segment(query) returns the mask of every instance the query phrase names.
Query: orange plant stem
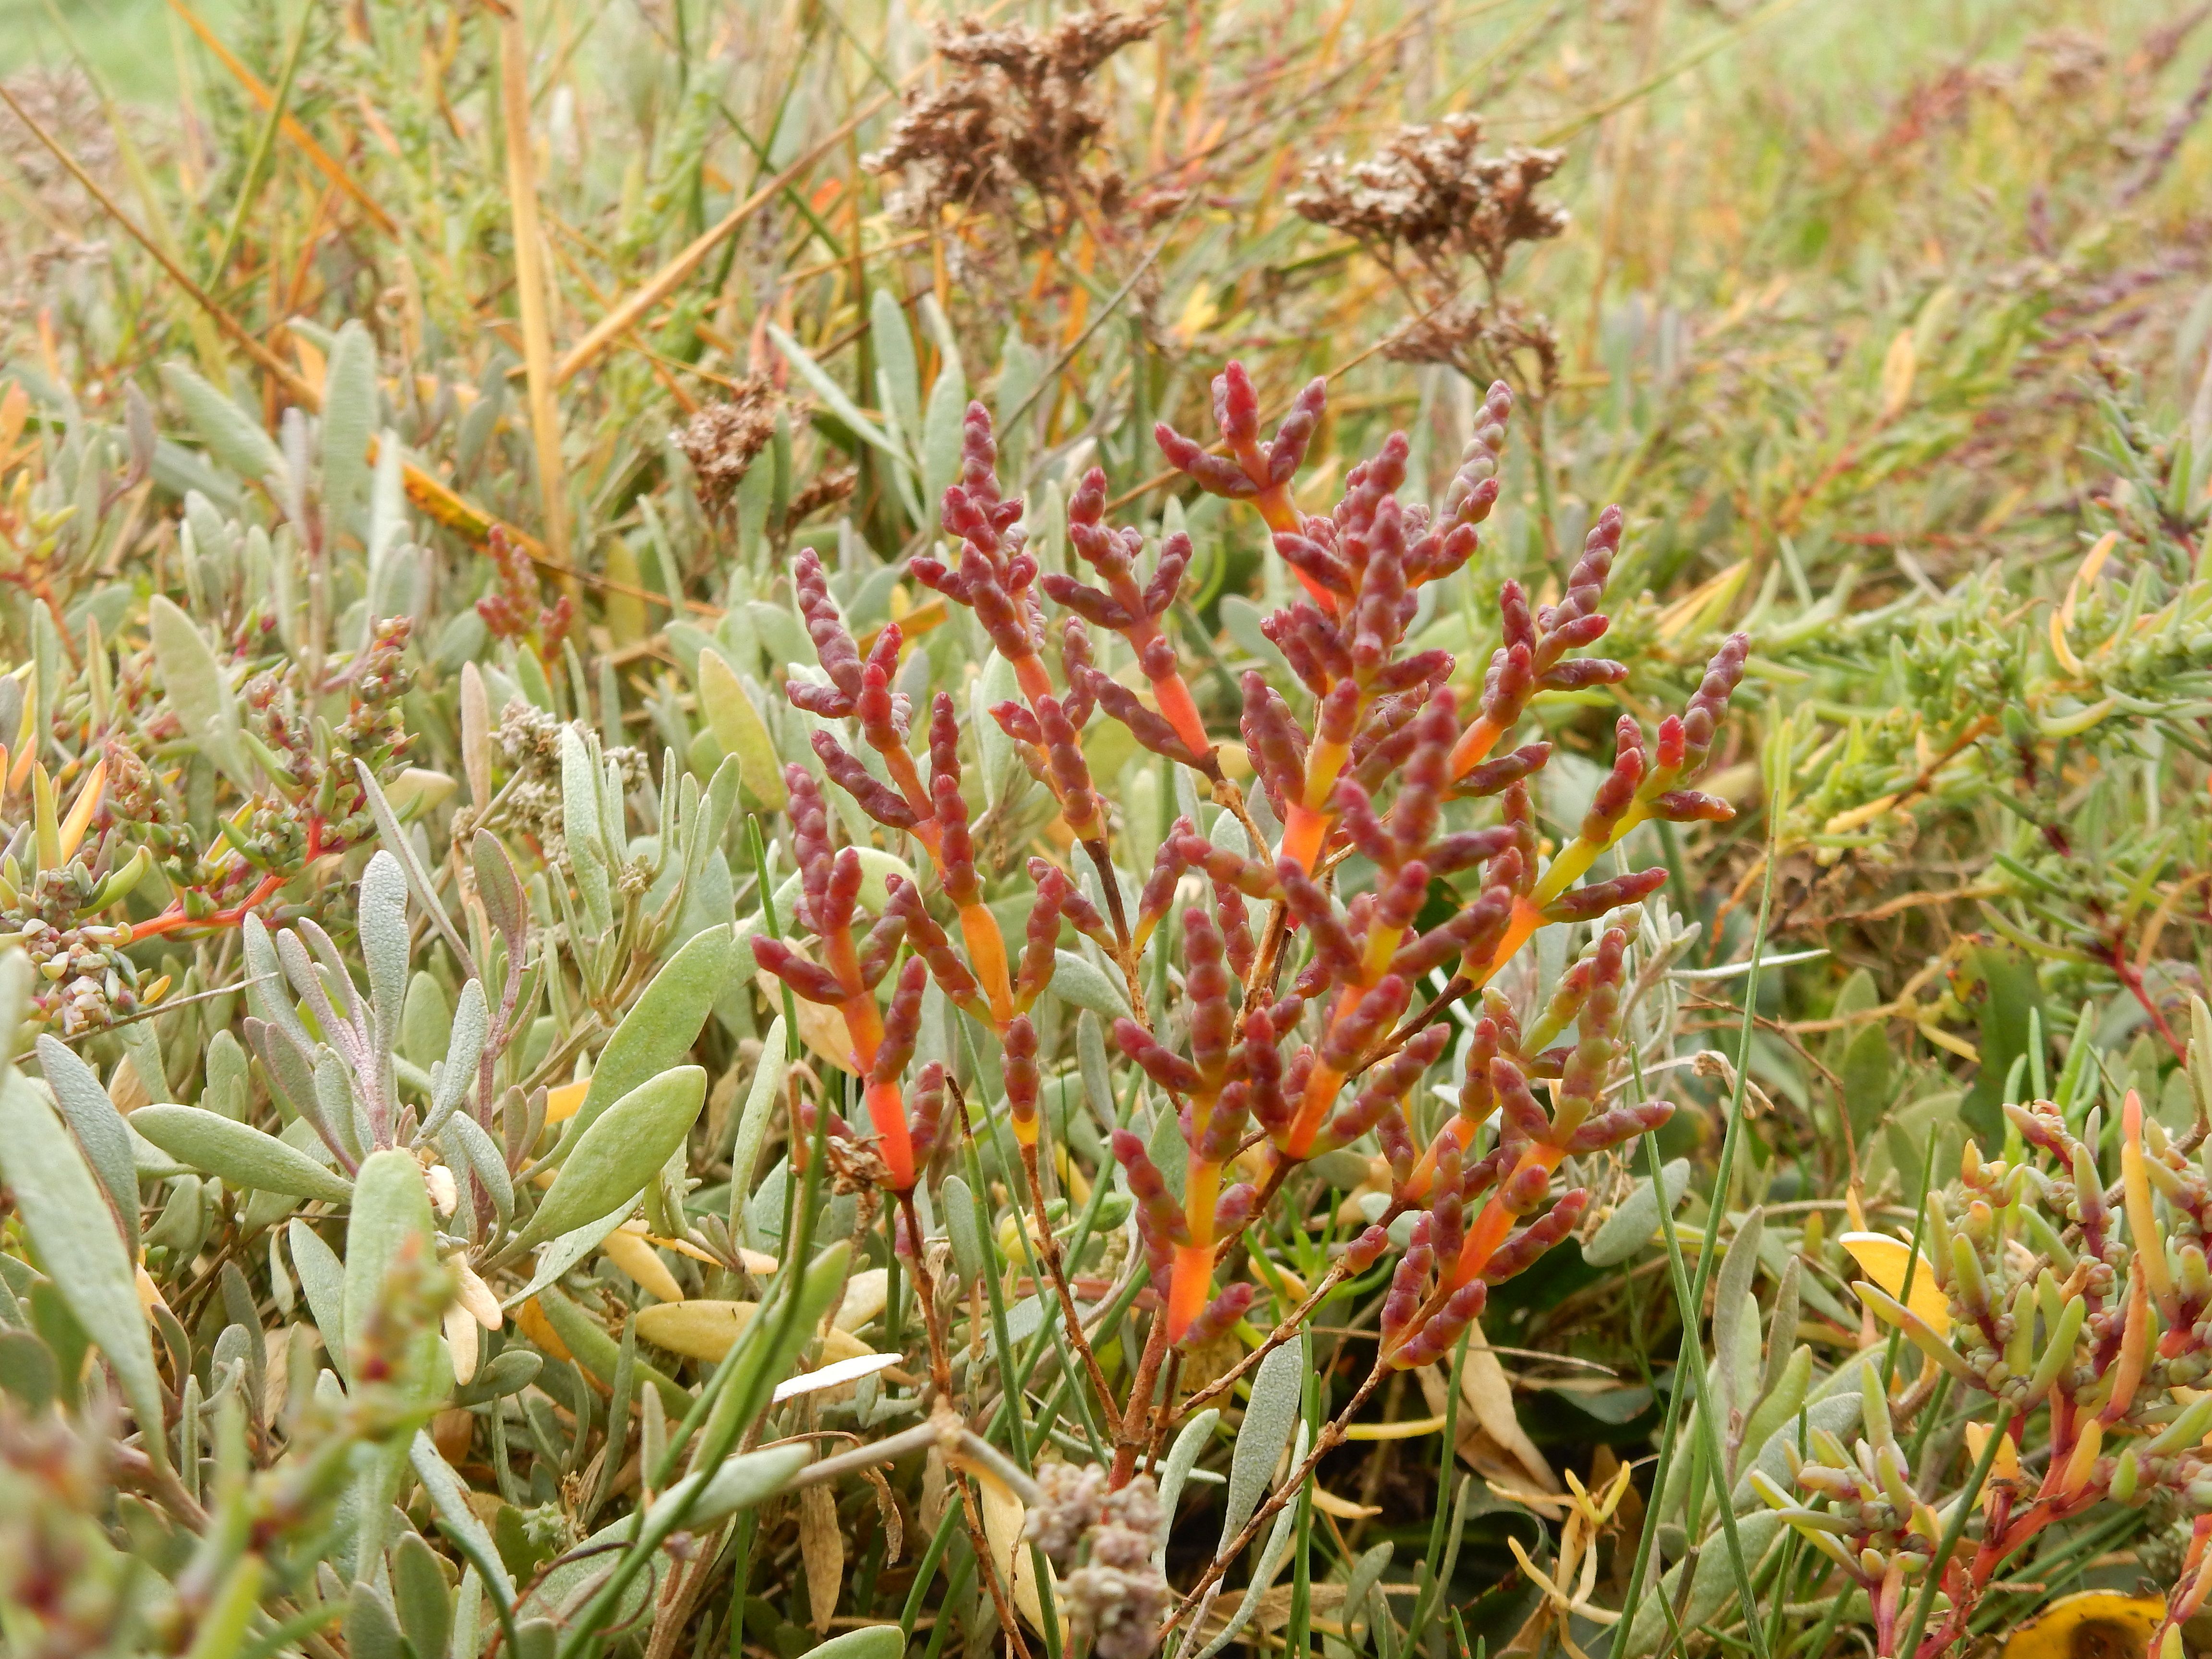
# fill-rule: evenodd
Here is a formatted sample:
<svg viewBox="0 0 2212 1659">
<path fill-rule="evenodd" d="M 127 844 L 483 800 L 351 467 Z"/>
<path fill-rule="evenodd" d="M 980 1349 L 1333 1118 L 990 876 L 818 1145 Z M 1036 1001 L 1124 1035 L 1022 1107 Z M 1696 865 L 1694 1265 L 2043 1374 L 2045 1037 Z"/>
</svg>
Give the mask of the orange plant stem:
<svg viewBox="0 0 2212 1659">
<path fill-rule="evenodd" d="M 1202 758 L 1210 753 L 1213 745 L 1208 738 L 1191 692 L 1179 672 L 1171 670 L 1168 674 L 1152 682 L 1159 711 L 1194 757 Z"/>
<path fill-rule="evenodd" d="M 1494 1192 L 1468 1232 L 1449 1282 L 1453 1289 L 1467 1284 L 1480 1273 L 1510 1234 L 1517 1217 L 1504 1206 L 1498 1194 Z M 1512 1175 L 1499 1182 L 1499 1192 L 1528 1170 L 1540 1167 L 1547 1172 L 1556 1170 L 1566 1154 L 1563 1148 L 1541 1143 L 1531 1146 L 1523 1153 Z"/>
<path fill-rule="evenodd" d="M 1463 732 L 1455 744 L 1449 757 L 1449 773 L 1454 779 L 1461 778 L 1486 758 L 1503 733 L 1486 715 L 1480 718 Z"/>
<path fill-rule="evenodd" d="M 980 902 L 959 904 L 957 913 L 971 963 L 981 981 L 994 1019 L 1001 1027 L 1012 1018 L 1013 1007 L 1007 957 L 1003 935 L 995 916 Z"/>
<path fill-rule="evenodd" d="M 1055 695 L 1049 676 L 1041 659 L 1032 653 L 1026 653 L 1012 659 L 1012 665 L 1023 693 L 1033 704 L 1041 697 Z"/>
<path fill-rule="evenodd" d="M 1487 963 L 1471 976 L 1477 988 L 1485 985 L 1500 971 L 1543 924 L 1542 912 L 1526 899 L 1516 897 L 1507 930 Z"/>
<path fill-rule="evenodd" d="M 1329 815 L 1312 811 L 1298 802 L 1288 803 L 1286 813 L 1287 819 L 1279 854 L 1295 862 L 1310 876 L 1334 822 Z"/>
<path fill-rule="evenodd" d="M 1169 1342 L 1179 1342 L 1208 1304 L 1214 1255 L 1211 1242 L 1178 1245 L 1174 1248 L 1166 1320 Z"/>
</svg>

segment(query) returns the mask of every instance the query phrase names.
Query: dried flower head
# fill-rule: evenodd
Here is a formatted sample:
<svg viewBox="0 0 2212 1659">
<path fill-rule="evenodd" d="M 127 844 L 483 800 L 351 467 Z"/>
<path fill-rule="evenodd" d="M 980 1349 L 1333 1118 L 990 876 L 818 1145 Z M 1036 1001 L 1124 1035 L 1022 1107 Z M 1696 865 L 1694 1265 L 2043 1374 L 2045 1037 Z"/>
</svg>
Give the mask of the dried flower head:
<svg viewBox="0 0 2212 1659">
<path fill-rule="evenodd" d="M 1084 201 L 1110 219 L 1123 207 L 1124 181 L 1111 163 L 1091 156 L 1106 123 L 1107 107 L 1089 80 L 1114 53 L 1151 35 L 1162 16 L 1159 7 L 1150 4 L 1130 11 L 1095 5 L 1042 30 L 1020 25 L 993 28 L 969 16 L 937 31 L 937 51 L 955 70 L 937 90 L 913 92 L 884 148 L 863 159 L 868 171 L 905 173 L 907 183 L 895 204 L 911 217 L 928 218 L 947 205 L 969 207 L 1018 223 L 1023 186 L 1045 203 L 1060 204 L 1060 225 L 1030 226 L 1030 234 L 1055 234 Z"/>
<path fill-rule="evenodd" d="M 702 501 L 711 512 L 723 510 L 757 455 L 772 441 L 780 397 L 769 378 L 757 374 L 741 382 L 728 400 L 702 406 L 672 436 L 692 467 Z"/>
<path fill-rule="evenodd" d="M 1293 210 L 1310 221 L 1342 232 L 1380 251 L 1403 250 L 1434 270 L 1446 273 L 1458 258 L 1472 258 L 1496 281 L 1512 246 L 1559 236 L 1569 223 L 1565 210 L 1537 198 L 1537 188 L 1559 171 L 1564 151 L 1515 145 L 1495 155 L 1480 151 L 1481 118 L 1462 112 L 1433 125 L 1405 126 L 1373 159 L 1351 166 L 1340 154 L 1327 157 L 1307 169 L 1307 188 L 1291 198 Z"/>
<path fill-rule="evenodd" d="M 1036 1474 L 1042 1500 L 1028 1517 L 1026 1534 L 1066 1576 L 1062 1587 L 1076 1632 L 1102 1659 L 1144 1659 L 1158 1645 L 1160 1621 L 1173 1597 L 1153 1558 L 1164 1519 L 1152 1477 L 1139 1474 L 1117 1490 L 1109 1490 L 1108 1471 L 1102 1467 L 1048 1463 Z"/>
<path fill-rule="evenodd" d="M 1421 308 L 1389 343 L 1388 355 L 1400 361 L 1445 362 L 1486 379 L 1511 354 L 1524 349 L 1536 356 L 1539 381 L 1547 386 L 1556 373 L 1557 343 L 1547 319 L 1503 300 L 1497 290 L 1513 247 L 1559 236 L 1570 222 L 1565 210 L 1538 198 L 1537 190 L 1559 169 L 1564 151 L 1515 145 L 1492 155 L 1480 150 L 1480 117 L 1463 112 L 1431 125 L 1406 126 L 1371 159 L 1354 165 L 1338 154 L 1324 157 L 1307 168 L 1306 187 L 1291 198 L 1299 216 L 1358 240 L 1407 285 Z M 1485 293 L 1462 295 L 1462 262 L 1472 259 L 1485 278 Z"/>
</svg>

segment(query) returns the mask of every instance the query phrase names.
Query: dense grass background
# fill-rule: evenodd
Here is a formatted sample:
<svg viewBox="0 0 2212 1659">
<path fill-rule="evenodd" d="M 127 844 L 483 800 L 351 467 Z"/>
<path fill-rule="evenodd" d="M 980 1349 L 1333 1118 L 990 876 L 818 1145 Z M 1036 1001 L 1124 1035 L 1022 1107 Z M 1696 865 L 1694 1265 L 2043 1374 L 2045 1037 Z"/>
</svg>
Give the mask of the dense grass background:
<svg viewBox="0 0 2212 1659">
<path fill-rule="evenodd" d="M 1469 690 L 1496 637 L 1495 594 L 1509 577 L 1553 599 L 1584 533 L 1609 502 L 1629 521 L 1606 649 L 1632 665 L 1612 696 L 1547 704 L 1540 725 L 1557 746 L 1546 833 L 1564 838 L 1613 751 L 1612 721 L 1680 708 L 1720 641 L 1739 629 L 1752 660 L 1706 784 L 1735 808 L 1730 823 L 1638 833 L 1670 880 L 1652 902 L 1652 949 L 1696 927 L 1645 1009 L 1637 1054 L 1685 1109 L 1652 1144 L 1691 1162 L 1688 1273 L 1748 1237 L 1765 1347 L 1845 1376 L 1885 1334 L 1850 1302 L 1852 1222 L 1908 1235 L 1972 1137 L 1995 1157 L 2004 1105 L 2055 1097 L 2109 1161 L 2130 1087 L 2185 1139 L 2212 1075 L 2191 1029 L 2212 945 L 2212 593 L 2202 570 L 2212 449 L 2212 15 L 2148 0 L 1280 0 L 1165 9 L 1090 76 L 1100 129 L 998 197 L 916 216 L 872 171 L 902 89 L 944 84 L 929 28 L 950 14 L 878 1 L 529 0 L 517 36 L 489 6 L 0 3 L 0 75 L 106 201 L 0 111 L 0 386 L 21 387 L 0 666 L 41 652 L 65 688 L 40 742 L 66 794 L 100 755 L 110 657 L 125 683 L 149 688 L 148 601 L 175 595 L 211 628 L 232 628 L 267 596 L 184 556 L 183 496 L 197 488 L 240 545 L 280 517 L 162 365 L 190 364 L 231 417 L 267 432 L 319 394 L 337 329 L 366 324 L 375 343 L 368 422 L 407 451 L 408 537 L 424 548 L 403 723 L 412 765 L 464 776 L 462 665 L 705 779 L 724 751 L 701 676 L 703 648 L 739 662 L 781 758 L 808 762 L 805 732 L 776 694 L 808 647 L 791 621 L 791 561 L 820 547 L 856 629 L 930 604 L 897 563 L 935 533 L 922 485 L 950 477 L 950 415 L 908 420 L 889 373 L 915 364 L 916 391 L 1000 416 L 1009 488 L 1020 488 L 1042 546 L 1083 465 L 1104 465 L 1116 514 L 1156 537 L 1188 528 L 1198 555 L 1171 629 L 1210 731 L 1233 732 L 1236 673 L 1254 665 L 1288 684 L 1256 623 L 1293 591 L 1245 508 L 1164 474 L 1152 422 L 1210 437 L 1207 382 L 1227 358 L 1246 362 L 1271 416 L 1309 375 L 1330 376 L 1330 407 L 1299 487 L 1310 512 L 1394 428 L 1413 441 L 1409 497 L 1439 493 L 1492 375 L 1516 394 L 1498 514 L 1421 639 L 1455 652 Z M 1403 1377 L 1376 1395 L 1298 1516 L 1292 1564 L 1237 1640 L 1346 1659 L 1343 1592 L 1377 1547 L 1395 1549 L 1358 1652 L 1599 1651 L 1589 1613 L 1619 1606 L 1649 1537 L 1653 1570 L 1723 1558 L 1713 1506 L 1654 1487 L 1654 1458 L 1684 1448 L 1685 1340 L 1704 1341 L 1663 1250 L 1593 1267 L 1582 1248 L 1645 1173 L 1609 1154 L 1588 1170 L 1590 1221 L 1485 1315 L 1504 1364 L 1480 1425 L 1441 1437 L 1448 1390 Z M 948 1522 L 942 1579 L 914 1573 L 928 1495 L 919 1450 L 893 1472 L 906 1541 L 896 1562 L 872 1494 L 848 1480 L 827 1523 L 818 1507 L 775 1507 L 708 1555 L 653 1653 L 744 1651 L 798 1659 L 836 1620 L 896 1619 L 930 1659 L 953 1641 L 979 1656 L 999 1640 L 974 1553 Z M 1543 194 L 1568 212 L 1564 233 L 1504 252 L 1494 284 L 1454 245 L 1427 264 L 1300 216 L 1293 198 L 1343 177 L 1407 125 L 1478 112 L 1492 155 L 1516 144 L 1563 152 Z M 592 1413 L 614 1383 L 580 1361 L 572 1387 L 441 1425 L 507 1566 L 526 1579 L 628 1502 L 611 1484 L 629 1443 Z M 1972 1633 L 1985 1650 L 2059 1597 L 2092 1588 L 2125 1599 L 2115 1644 L 2182 1577 L 2194 1515 L 2118 1500 L 2054 1526 L 1991 1592 Z M 155 1274 L 209 1358 L 243 1296 L 269 1334 L 304 1331 L 265 1218 L 214 1205 Z M 1698 1651 L 1861 1652 L 1877 1626 L 1792 1542 L 1761 1581 L 1756 1630 L 1715 1592 Z M 732 1103 L 749 1089 L 779 1002 L 741 982 L 700 1037 L 719 1103 L 684 1166 L 697 1187 L 677 1222 L 757 1215 L 732 1195 Z M 1553 1628 L 1529 1562 L 1559 1566 L 1569 1513 L 1528 1483 L 1570 1469 L 1597 1489 L 1626 1462 L 1636 1488 L 1598 1532 L 1595 1596 Z M 33 1471 L 15 1491 L 26 1528 L 82 1520 L 80 1573 L 120 1604 L 118 1537 L 179 1574 L 187 1552 Z M 1117 858 L 1140 873 L 1179 805 L 1172 771 L 1118 735 L 1085 739 L 1115 817 Z M 787 398 L 783 430 L 728 501 L 668 438 L 703 407 Z M 1340 1165 L 1250 1246 L 1280 1298 L 1326 1268 L 1319 1221 L 1385 1195 Z M 598 1051 L 651 974 L 579 980 L 516 1082 L 567 1082 L 563 1063 Z M 1374 1309 L 1328 1304 L 1298 1410 L 1317 1427 L 1350 1394 Z M 1914 1400 L 1922 1496 L 1938 1504 L 1972 1483 L 1971 1402 Z M 1406 351 L 1406 326 L 1469 292 L 1553 347 Z M 237 971 L 235 933 L 140 940 L 131 958 L 150 980 L 221 992 Z M 663 1297 L 611 1256 L 588 1255 L 570 1277 L 609 1351 Z M 206 1088 L 199 1057 L 232 1004 L 178 1005 L 156 1031 L 179 1098 Z M 994 1152 L 977 1181 L 988 1272 L 1018 1267 L 1019 1176 Z M 475 602 L 574 607 L 573 659 L 488 635 Z M 285 868 L 287 914 L 322 915 L 352 950 L 348 884 L 362 862 Z M 1028 913 L 1019 855 L 1049 841 L 1045 812 L 993 845 L 990 896 L 1013 927 Z M 1187 1586 L 1212 1558 L 1219 1486 L 1187 1491 L 1169 1577 Z M 982 637 L 957 618 L 921 640 L 921 678 L 964 692 Z M 661 1250 L 690 1299 L 764 1294 L 744 1262 Z M 1060 1455 L 1094 1449 L 1066 1390 L 1028 1400 Z M 880 1342 L 924 1370 L 915 1316 L 892 1275 Z M 759 907 L 752 848 L 733 828 L 723 909 Z M 333 611 L 389 593 L 343 540 Z M 193 1177 L 149 1176 L 154 1218 L 199 1213 Z M 142 477 L 128 465 L 133 397 L 165 442 Z M 424 811 L 432 862 L 459 870 L 453 809 Z M 119 1034 L 84 1045 L 110 1091 L 134 1061 Z M 503 830 L 532 877 L 568 882 L 538 839 Z M 1079 1080 L 1074 1006 L 1044 1059 Z M 1232 1468 L 1249 1390 L 1200 1473 Z M 963 1342 L 1000 1334 L 980 1298 L 957 1310 Z M 1103 1364 L 1125 1385 L 1135 1324 L 1102 1341 Z M 789 823 L 759 811 L 763 857 L 788 858 Z M 426 937 L 416 965 L 450 998 L 455 972 Z M 162 745 L 157 694 L 133 715 L 132 743 Z M 485 526 L 510 526 L 530 556 L 500 567 Z M 99 858 L 126 859 L 134 830 L 101 820 Z M 21 781 L 0 809 L 9 835 L 33 821 Z M 1036 3 L 993 10 L 1041 29 L 1066 15 Z M 1096 1144 L 1065 1176 L 1111 1186 Z M 1747 1010 L 1739 966 L 1777 954 Z M 503 69 L 526 89 L 526 118 L 509 120 Z M 274 126 L 245 76 L 288 101 Z M 235 659 L 285 671 L 252 635 Z M 1717 1182 L 1725 1123 L 1743 1154 Z"/>
</svg>

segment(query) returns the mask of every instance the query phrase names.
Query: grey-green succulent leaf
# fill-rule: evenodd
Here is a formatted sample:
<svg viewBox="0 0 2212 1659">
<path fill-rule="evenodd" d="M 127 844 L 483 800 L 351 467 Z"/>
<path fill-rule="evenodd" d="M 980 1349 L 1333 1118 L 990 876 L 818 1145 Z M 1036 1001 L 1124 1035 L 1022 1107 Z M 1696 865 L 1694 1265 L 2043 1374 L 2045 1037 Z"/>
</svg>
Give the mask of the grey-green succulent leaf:
<svg viewBox="0 0 2212 1659">
<path fill-rule="evenodd" d="M 145 1312 L 139 1303 L 134 1264 L 99 1183 L 54 1108 L 12 1066 L 0 1067 L 0 1173 L 13 1190 L 17 1212 L 65 1307 L 114 1369 L 131 1407 L 148 1431 L 143 1438 L 152 1456 L 165 1458 L 161 1395 Z"/>
<path fill-rule="evenodd" d="M 201 1173 L 216 1176 L 233 1188 L 280 1194 L 298 1199 L 345 1203 L 352 1197 L 354 1183 L 275 1136 L 198 1106 L 157 1103 L 141 1108 L 132 1117 L 131 1125 L 149 1141 Z"/>
</svg>

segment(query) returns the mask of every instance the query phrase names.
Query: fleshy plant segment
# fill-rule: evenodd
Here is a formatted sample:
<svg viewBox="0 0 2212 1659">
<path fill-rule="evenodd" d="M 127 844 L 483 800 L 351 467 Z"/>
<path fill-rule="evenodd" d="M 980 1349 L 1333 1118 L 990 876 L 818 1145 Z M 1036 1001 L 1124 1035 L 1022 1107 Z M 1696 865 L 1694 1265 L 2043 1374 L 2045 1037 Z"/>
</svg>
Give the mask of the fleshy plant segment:
<svg viewBox="0 0 2212 1659">
<path fill-rule="evenodd" d="M 1878 1655 L 1929 1659 L 1954 1649 L 2009 1561 L 2042 1534 L 2105 1505 L 2164 1508 L 2193 1518 L 2188 1548 L 2145 1650 L 2154 1656 L 2179 1650 L 2179 1632 L 2212 1597 L 2212 1396 L 2199 1388 L 2212 1364 L 2212 1275 L 2205 1266 L 2212 1189 L 2203 1152 L 2178 1146 L 2130 1091 L 2122 1103 L 2116 1158 L 2097 1150 L 2107 1139 L 2097 1107 L 2075 1126 L 2048 1099 L 2008 1106 L 2009 1157 L 1990 1159 L 1969 1139 L 1955 1182 L 1926 1198 L 1922 1248 L 1911 1263 L 1919 1289 L 1901 1281 L 1899 1241 L 1875 1235 L 1845 1236 L 1873 1282 L 1856 1286 L 1861 1301 L 1921 1359 L 1921 1375 L 1899 1405 L 1915 1413 L 1936 1389 L 1964 1395 L 1978 1408 L 1968 1431 L 1975 1476 L 1949 1496 L 1923 1497 L 1911 1448 L 1893 1425 L 1891 1393 L 1875 1366 L 1863 1369 L 1863 1437 L 1853 1445 L 1820 1428 L 1802 1450 L 1784 1437 L 1788 1481 L 1760 1470 L 1748 1477 L 1761 1498 L 1869 1598 Z"/>
</svg>

